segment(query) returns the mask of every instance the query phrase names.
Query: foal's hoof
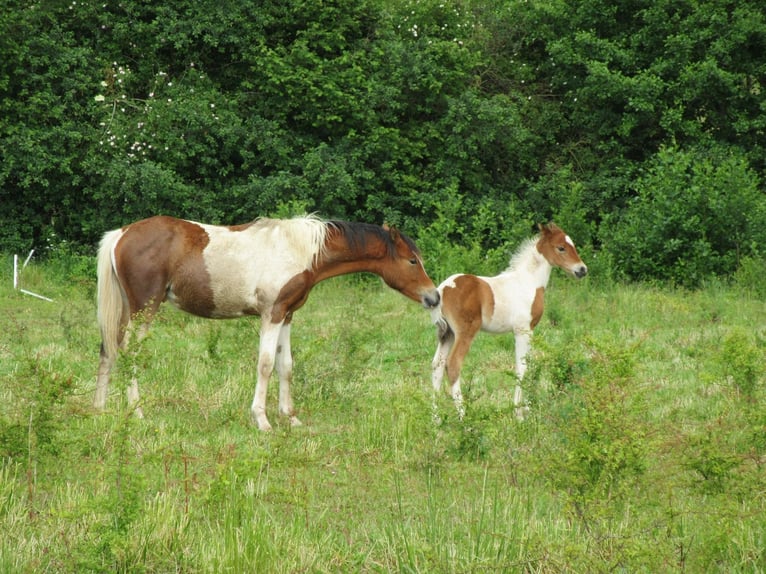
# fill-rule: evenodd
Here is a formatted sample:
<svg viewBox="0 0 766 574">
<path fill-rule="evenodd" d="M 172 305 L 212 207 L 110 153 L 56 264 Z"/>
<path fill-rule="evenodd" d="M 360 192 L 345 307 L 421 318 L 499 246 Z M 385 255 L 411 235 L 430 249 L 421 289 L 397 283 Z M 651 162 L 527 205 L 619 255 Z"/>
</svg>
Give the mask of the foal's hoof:
<svg viewBox="0 0 766 574">
<path fill-rule="evenodd" d="M 290 416 L 290 423 L 291 427 L 298 427 L 303 426 L 303 423 L 295 416 Z"/>
<path fill-rule="evenodd" d="M 515 415 L 518 421 L 524 421 L 527 413 L 531 410 L 530 409 L 529 407 L 525 405 L 526 406 L 519 406 L 515 408 Z"/>
</svg>

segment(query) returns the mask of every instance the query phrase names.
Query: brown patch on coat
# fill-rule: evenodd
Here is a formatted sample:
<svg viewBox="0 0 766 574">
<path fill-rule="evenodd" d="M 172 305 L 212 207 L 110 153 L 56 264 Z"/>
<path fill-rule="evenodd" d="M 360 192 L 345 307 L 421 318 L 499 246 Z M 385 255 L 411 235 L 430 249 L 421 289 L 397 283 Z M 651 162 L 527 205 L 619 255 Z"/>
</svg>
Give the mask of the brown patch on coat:
<svg viewBox="0 0 766 574">
<path fill-rule="evenodd" d="M 447 374 L 450 384 L 454 384 L 459 377 L 464 359 L 470 349 L 473 340 L 481 329 L 484 317 L 489 318 L 494 311 L 494 297 L 491 289 L 485 281 L 474 275 L 460 275 L 453 280 L 454 286 L 445 286 L 442 291 L 442 313 L 454 334 L 455 340 L 448 355 L 446 364 Z"/>
<path fill-rule="evenodd" d="M 198 224 L 165 216 L 156 216 L 124 227 L 124 234 L 115 247 L 115 258 L 117 273 L 127 296 L 132 315 L 143 310 L 152 316 L 161 303 L 171 294 L 173 302 L 184 311 L 203 317 L 212 317 L 215 307 L 209 274 L 206 268 L 202 254 L 209 241 L 208 233 Z"/>
<path fill-rule="evenodd" d="M 442 293 L 442 305 L 443 313 L 452 327 L 456 332 L 467 330 L 471 331 L 475 328 L 477 332 L 481 327 L 482 319 L 491 317 L 494 310 L 494 297 L 491 289 L 487 283 L 475 275 L 465 274 L 455 278 L 453 282 L 454 286 L 445 286 Z"/>
</svg>

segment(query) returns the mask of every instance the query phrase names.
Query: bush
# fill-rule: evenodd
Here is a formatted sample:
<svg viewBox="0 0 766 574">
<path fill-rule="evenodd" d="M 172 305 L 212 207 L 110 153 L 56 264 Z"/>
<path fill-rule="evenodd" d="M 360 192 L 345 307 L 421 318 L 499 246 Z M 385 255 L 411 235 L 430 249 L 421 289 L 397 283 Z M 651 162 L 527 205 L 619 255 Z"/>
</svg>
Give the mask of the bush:
<svg viewBox="0 0 766 574">
<path fill-rule="evenodd" d="M 697 287 L 708 277 L 729 275 L 736 270 L 743 256 L 755 254 L 766 245 L 766 234 L 762 225 L 766 202 L 759 190 L 759 177 L 749 167 L 743 153 L 735 148 L 714 147 L 690 149 L 664 148 L 657 155 L 644 175 L 635 184 L 636 196 L 622 216 L 607 218 L 600 231 L 603 245 L 625 277 L 636 280 L 669 281 L 682 286 Z"/>
</svg>

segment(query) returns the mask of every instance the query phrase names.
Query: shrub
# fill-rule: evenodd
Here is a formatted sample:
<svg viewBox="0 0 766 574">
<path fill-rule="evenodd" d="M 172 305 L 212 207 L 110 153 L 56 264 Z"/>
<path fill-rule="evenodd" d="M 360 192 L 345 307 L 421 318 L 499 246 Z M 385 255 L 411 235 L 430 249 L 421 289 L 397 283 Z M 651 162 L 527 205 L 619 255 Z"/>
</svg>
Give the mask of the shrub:
<svg viewBox="0 0 766 574">
<path fill-rule="evenodd" d="M 666 281 L 689 287 L 698 287 L 707 277 L 728 275 L 734 272 L 743 256 L 755 253 L 766 244 L 766 234 L 761 223 L 766 203 L 759 189 L 759 178 L 749 167 L 743 153 L 735 148 L 718 147 L 708 148 L 699 147 L 691 150 L 664 148 L 655 157 L 646 173 L 635 184 L 636 196 L 621 217 L 609 217 L 601 228 L 601 237 L 605 250 L 609 253 L 624 276 L 635 280 Z"/>
</svg>

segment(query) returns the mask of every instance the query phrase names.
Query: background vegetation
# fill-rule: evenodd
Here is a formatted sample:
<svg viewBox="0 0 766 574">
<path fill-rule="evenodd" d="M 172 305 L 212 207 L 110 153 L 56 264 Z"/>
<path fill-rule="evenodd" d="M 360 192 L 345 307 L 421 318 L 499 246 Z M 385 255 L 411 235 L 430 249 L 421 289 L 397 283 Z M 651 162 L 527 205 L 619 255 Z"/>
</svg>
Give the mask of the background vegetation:
<svg viewBox="0 0 766 574">
<path fill-rule="evenodd" d="M 762 2 L 754 0 L 440 2 L 436 0 L 232 1 L 5 0 L 0 24 L 0 276 L 11 278 L 10 253 L 45 248 L 23 273 L 23 287 L 55 298 L 55 304 L 27 297 L 0 281 L 0 572 L 708 572 L 766 571 L 766 414 L 764 398 L 766 201 L 764 196 L 766 32 Z M 429 375 L 434 336 L 426 313 L 376 282 L 349 276 L 320 285 L 294 323 L 295 399 L 306 428 L 291 429 L 278 419 L 274 384 L 268 402 L 275 433 L 257 433 L 248 420 L 257 345 L 257 319 L 214 323 L 164 310 L 146 341 L 121 359 L 105 415 L 91 410 L 99 342 L 94 312 L 95 246 L 103 231 L 156 212 L 221 223 L 317 210 L 321 216 L 397 224 L 417 240 L 435 281 L 455 271 L 498 272 L 536 221 L 553 218 L 573 235 L 592 273 L 578 285 L 555 275 L 525 385 L 532 409 L 524 424 L 513 418 L 510 338 L 479 336 L 465 364 L 467 415 L 460 423 L 446 397 L 432 410 Z M 133 370 L 141 377 L 146 421 L 134 420 L 123 392 Z"/>
<path fill-rule="evenodd" d="M 514 419 L 512 337 L 479 336 L 464 367 L 467 415 L 461 423 L 447 395 L 436 401 L 440 423 L 434 422 L 429 372 L 435 337 L 426 312 L 379 283 L 348 277 L 321 283 L 295 321 L 293 336 L 296 363 L 294 395 L 304 427 L 292 430 L 277 414 L 276 384 L 270 386 L 268 409 L 276 431 L 261 434 L 249 422 L 257 348 L 258 320 L 204 321 L 165 307 L 142 347 L 121 357 L 105 414 L 92 412 L 99 339 L 93 313 L 93 273 L 74 274 L 54 261 L 25 269 L 24 286 L 55 298 L 55 304 L 28 297 L 0 283 L 0 572 L 275 572 L 760 572 L 766 569 L 766 398 L 765 393 L 766 309 L 744 281 L 693 292 L 611 284 L 590 278 L 576 283 L 556 272 L 524 385 L 532 406 L 523 424 Z M 124 391 L 135 367 L 140 376 L 145 420 L 133 418 Z"/>
<path fill-rule="evenodd" d="M 508 246 L 526 236 L 533 222 L 555 217 L 582 244 L 602 253 L 603 270 L 627 278 L 668 280 L 693 287 L 710 275 L 731 275 L 744 263 L 762 266 L 766 111 L 766 22 L 760 1 L 562 1 L 442 2 L 438 0 L 340 0 L 328 2 L 223 0 L 218 2 L 85 0 L 9 0 L 0 17 L 0 253 L 53 245 L 91 253 L 102 231 L 158 212 L 213 222 L 243 222 L 259 215 L 309 210 L 330 217 L 398 224 L 432 248 L 438 266 L 456 244 L 455 262 L 496 269 Z"/>
</svg>

